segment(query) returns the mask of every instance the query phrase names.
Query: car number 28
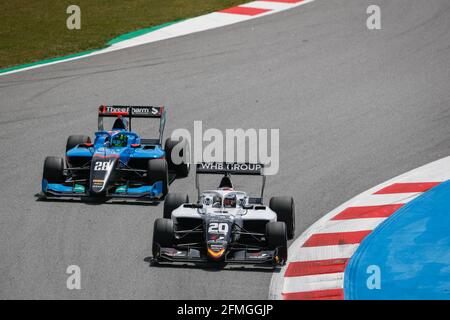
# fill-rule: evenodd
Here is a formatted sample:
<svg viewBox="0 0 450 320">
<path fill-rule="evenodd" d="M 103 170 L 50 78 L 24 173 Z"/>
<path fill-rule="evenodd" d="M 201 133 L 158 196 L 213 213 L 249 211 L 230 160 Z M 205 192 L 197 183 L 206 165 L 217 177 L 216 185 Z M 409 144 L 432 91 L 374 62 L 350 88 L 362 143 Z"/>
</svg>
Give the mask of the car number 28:
<svg viewBox="0 0 450 320">
<path fill-rule="evenodd" d="M 97 171 L 105 171 L 109 170 L 112 164 L 112 163 L 110 160 L 109 162 L 97 161 L 95 164 L 94 170 Z"/>
<path fill-rule="evenodd" d="M 209 224 L 208 233 L 221 233 L 225 234 L 228 233 L 228 227 L 229 227 L 227 223 L 219 223 L 213 222 Z"/>
</svg>

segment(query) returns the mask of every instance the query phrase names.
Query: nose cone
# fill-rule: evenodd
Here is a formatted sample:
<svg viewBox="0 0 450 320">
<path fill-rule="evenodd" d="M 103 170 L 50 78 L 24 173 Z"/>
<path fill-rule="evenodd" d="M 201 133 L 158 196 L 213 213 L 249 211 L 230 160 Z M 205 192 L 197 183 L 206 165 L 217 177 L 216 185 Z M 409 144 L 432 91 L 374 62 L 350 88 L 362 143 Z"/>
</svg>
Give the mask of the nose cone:
<svg viewBox="0 0 450 320">
<path fill-rule="evenodd" d="M 112 173 L 116 165 L 117 161 L 117 157 L 94 157 L 92 161 L 91 168 L 90 191 L 95 194 L 100 194 L 105 192 L 113 175 Z"/>
<path fill-rule="evenodd" d="M 224 258 L 226 249 L 226 243 L 217 243 L 211 242 L 213 243 L 209 243 L 208 246 L 207 251 L 208 257 L 214 260 L 221 260 Z"/>
<path fill-rule="evenodd" d="M 208 255 L 208 257 L 212 258 L 214 260 L 221 260 L 223 258 L 225 250 L 225 248 L 223 248 L 217 251 L 215 251 L 210 248 L 207 249 Z"/>
</svg>

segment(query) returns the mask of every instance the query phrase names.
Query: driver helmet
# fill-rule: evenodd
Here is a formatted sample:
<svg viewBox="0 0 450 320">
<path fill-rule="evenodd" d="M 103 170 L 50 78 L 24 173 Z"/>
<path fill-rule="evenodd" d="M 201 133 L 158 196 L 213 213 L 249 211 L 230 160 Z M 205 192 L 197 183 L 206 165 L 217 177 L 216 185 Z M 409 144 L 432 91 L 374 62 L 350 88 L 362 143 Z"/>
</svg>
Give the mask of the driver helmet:
<svg viewBox="0 0 450 320">
<path fill-rule="evenodd" d="M 224 199 L 224 207 L 227 208 L 236 208 L 237 199 L 236 194 L 228 194 L 230 195 L 226 195 Z"/>
<path fill-rule="evenodd" d="M 111 144 L 112 147 L 123 147 L 127 146 L 128 139 L 126 135 L 120 133 L 113 136 Z"/>
</svg>

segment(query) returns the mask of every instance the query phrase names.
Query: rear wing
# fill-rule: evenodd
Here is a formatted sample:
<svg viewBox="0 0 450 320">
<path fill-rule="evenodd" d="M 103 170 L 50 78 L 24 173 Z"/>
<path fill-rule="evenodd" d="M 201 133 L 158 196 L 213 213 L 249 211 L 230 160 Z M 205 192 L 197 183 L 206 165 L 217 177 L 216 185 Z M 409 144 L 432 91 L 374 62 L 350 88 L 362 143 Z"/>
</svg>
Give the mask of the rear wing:
<svg viewBox="0 0 450 320">
<path fill-rule="evenodd" d="M 227 176 L 234 175 L 241 175 L 262 176 L 261 200 L 263 198 L 266 178 L 264 174 L 264 165 L 259 163 L 212 163 L 202 162 L 196 164 L 196 186 L 198 193 L 199 198 L 200 196 L 200 189 L 199 180 L 198 176 L 202 174 L 218 174 Z"/>
<path fill-rule="evenodd" d="M 162 146 L 162 141 L 163 135 L 166 119 L 166 111 L 164 106 L 157 107 L 153 106 L 131 106 L 113 105 L 109 106 L 103 105 L 98 108 L 98 130 L 103 132 L 104 128 L 103 123 L 103 118 L 108 117 L 124 117 L 128 118 L 129 122 L 129 129 L 131 132 L 131 118 L 160 118 L 159 137 L 159 142 Z"/>
</svg>

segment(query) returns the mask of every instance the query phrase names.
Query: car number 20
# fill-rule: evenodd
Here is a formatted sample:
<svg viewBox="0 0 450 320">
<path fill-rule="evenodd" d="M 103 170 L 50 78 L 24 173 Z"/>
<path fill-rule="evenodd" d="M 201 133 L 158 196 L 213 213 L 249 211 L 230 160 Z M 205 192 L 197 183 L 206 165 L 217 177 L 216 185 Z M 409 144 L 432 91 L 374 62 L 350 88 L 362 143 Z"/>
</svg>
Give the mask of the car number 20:
<svg viewBox="0 0 450 320">
<path fill-rule="evenodd" d="M 228 233 L 228 227 L 229 227 L 227 223 L 219 223 L 213 222 L 209 224 L 208 233 L 220 233 L 224 234 Z"/>
</svg>

